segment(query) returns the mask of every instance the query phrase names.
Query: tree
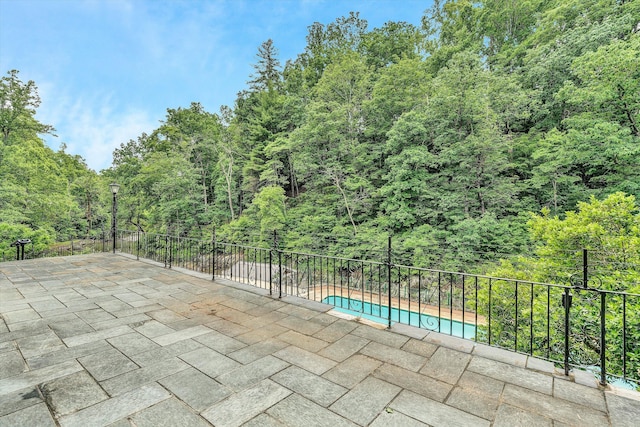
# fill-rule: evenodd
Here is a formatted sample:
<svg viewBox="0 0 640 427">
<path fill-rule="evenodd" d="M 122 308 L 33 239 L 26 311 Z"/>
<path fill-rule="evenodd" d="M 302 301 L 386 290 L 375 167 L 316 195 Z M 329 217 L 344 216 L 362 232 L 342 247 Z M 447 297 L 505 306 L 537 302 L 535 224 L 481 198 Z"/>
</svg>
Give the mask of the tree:
<svg viewBox="0 0 640 427">
<path fill-rule="evenodd" d="M 3 141 L 5 145 L 10 143 L 10 139 L 14 134 L 19 133 L 21 137 L 34 137 L 39 134 L 48 134 L 56 131 L 52 126 L 43 124 L 35 119 L 35 113 L 41 102 L 36 86 L 34 81 L 30 80 L 25 84 L 18 77 L 19 71 L 15 70 L 10 70 L 5 77 L 0 78 L 0 131 L 3 137 Z"/>
<path fill-rule="evenodd" d="M 286 218 L 285 200 L 286 198 L 283 189 L 277 186 L 267 186 L 262 189 L 255 197 L 252 203 L 256 206 L 258 210 L 257 214 L 260 225 L 260 229 L 263 239 L 268 239 L 274 232 L 282 230 L 285 224 Z"/>
<path fill-rule="evenodd" d="M 328 187 L 333 187 L 342 200 L 342 207 L 347 216 L 355 234 L 357 230 L 356 215 L 371 193 L 370 184 L 367 177 L 372 168 L 368 146 L 361 141 L 365 128 L 365 120 L 363 116 L 363 102 L 369 97 L 371 88 L 369 71 L 358 54 L 349 54 L 327 68 L 315 89 L 314 99 L 308 107 L 307 121 L 293 135 L 296 146 L 298 168 L 307 188 L 321 191 Z"/>
<path fill-rule="evenodd" d="M 305 80 L 308 87 L 313 87 L 320 79 L 326 67 L 334 61 L 349 52 L 357 51 L 368 26 L 367 21 L 360 18 L 358 12 L 350 12 L 347 17 L 340 17 L 326 26 L 317 22 L 308 27 L 307 44 L 305 52 L 299 55 L 296 61 L 300 64 L 304 71 Z"/>
<path fill-rule="evenodd" d="M 366 58 L 367 64 L 375 68 L 382 68 L 398 62 L 403 59 L 416 59 L 420 57 L 423 36 L 418 28 L 406 22 L 390 22 L 384 23 L 383 27 L 375 29 L 362 35 L 358 48 Z"/>
<path fill-rule="evenodd" d="M 640 295 L 640 210 L 634 197 L 617 191 L 602 200 L 591 197 L 590 201 L 578 203 L 576 211 L 566 212 L 565 217 L 551 216 L 547 208 L 541 214 L 532 216 L 528 224 L 536 248 L 531 256 L 523 255 L 502 262 L 487 272 L 491 276 L 546 283 L 577 284 L 575 277 L 582 279 L 582 249 L 588 249 L 588 287 Z M 492 314 L 496 320 L 492 323 L 497 329 L 492 332 L 499 346 L 512 347 L 515 334 L 515 318 L 522 319 L 519 332 L 521 337 L 519 350 L 528 351 L 527 329 L 534 329 L 534 348 L 545 349 L 547 315 L 551 320 L 550 330 L 562 330 L 564 323 L 564 309 L 559 302 L 563 289 L 553 288 L 547 293 L 546 288 L 521 286 L 518 293 L 521 301 L 532 301 L 534 313 L 527 312 L 529 305 L 513 306 L 515 292 L 514 283 L 495 282 L 492 292 Z M 600 324 L 600 301 L 595 293 L 574 289 L 573 296 L 571 326 L 571 363 L 586 366 L 598 364 L 601 349 L 599 344 Z M 620 375 L 622 371 L 622 296 L 610 293 L 605 302 L 608 351 L 607 365 L 609 373 Z M 640 372 L 640 298 L 630 296 L 626 301 L 626 315 L 627 351 L 627 372 Z M 479 313 L 488 317 L 488 295 L 482 292 Z M 552 346 L 551 359 L 562 359 L 564 348 Z M 533 325 L 528 321 L 533 315 Z"/>
<path fill-rule="evenodd" d="M 258 50 L 257 58 L 258 62 L 252 65 L 256 72 L 251 77 L 252 79 L 248 82 L 251 91 L 257 92 L 274 90 L 278 89 L 281 79 L 281 67 L 278 58 L 278 52 L 273 43 L 273 39 L 269 39 L 262 43 Z"/>
</svg>

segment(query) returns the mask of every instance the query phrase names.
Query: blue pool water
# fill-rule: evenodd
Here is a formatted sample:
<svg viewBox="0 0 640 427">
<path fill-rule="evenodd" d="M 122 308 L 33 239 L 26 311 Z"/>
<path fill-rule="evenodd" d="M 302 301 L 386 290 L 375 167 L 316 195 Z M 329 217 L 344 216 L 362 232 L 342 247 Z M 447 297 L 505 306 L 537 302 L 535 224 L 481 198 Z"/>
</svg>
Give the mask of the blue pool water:
<svg viewBox="0 0 640 427">
<path fill-rule="evenodd" d="M 391 307 L 391 321 L 440 332 L 458 337 L 467 338 L 471 338 L 475 337 L 476 328 L 474 324 L 464 323 L 458 321 L 441 318 L 434 316 Z M 374 321 L 387 324 L 389 317 L 389 311 L 388 307 L 339 296 L 328 296 L 321 301 L 324 303 L 334 305 L 338 311 L 348 314 L 362 317 Z"/>
</svg>

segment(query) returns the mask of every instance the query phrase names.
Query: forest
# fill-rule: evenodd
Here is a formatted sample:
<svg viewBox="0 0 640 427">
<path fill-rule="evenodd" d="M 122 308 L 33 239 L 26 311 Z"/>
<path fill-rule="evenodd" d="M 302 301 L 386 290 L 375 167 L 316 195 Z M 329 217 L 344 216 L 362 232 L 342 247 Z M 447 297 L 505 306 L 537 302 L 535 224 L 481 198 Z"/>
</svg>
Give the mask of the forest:
<svg viewBox="0 0 640 427">
<path fill-rule="evenodd" d="M 214 234 L 221 240 L 366 259 L 381 259 L 389 236 L 393 236 L 395 261 L 424 267 L 522 276 L 525 271 L 530 280 L 563 282 L 577 270 L 580 250 L 587 247 L 604 268 L 618 270 L 616 262 L 624 261 L 624 289 L 640 291 L 640 210 L 640 2 L 619 0 L 440 0 L 424 12 L 420 26 L 392 21 L 373 29 L 356 11 L 330 22 L 309 24 L 305 50 L 283 63 L 271 38 L 257 48 L 254 70 L 234 104 L 209 113 L 200 103 L 169 108 L 159 128 L 122 143 L 114 152 L 112 167 L 99 172 L 90 170 L 81 157 L 50 149 L 40 137 L 56 130 L 34 119 L 40 101 L 35 81 L 22 82 L 18 71 L 12 69 L 2 78 L 0 98 L 0 251 L 17 238 L 31 238 L 39 248 L 70 238 L 98 237 L 109 230 L 112 210 L 108 182 L 120 183 L 118 222 L 122 228 L 208 239 Z"/>
</svg>

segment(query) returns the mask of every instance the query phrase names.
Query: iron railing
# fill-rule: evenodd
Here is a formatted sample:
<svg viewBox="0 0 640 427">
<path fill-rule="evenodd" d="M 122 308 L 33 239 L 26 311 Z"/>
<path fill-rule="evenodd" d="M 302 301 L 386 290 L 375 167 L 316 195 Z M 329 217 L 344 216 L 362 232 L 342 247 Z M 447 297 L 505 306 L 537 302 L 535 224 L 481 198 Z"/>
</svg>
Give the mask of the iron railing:
<svg viewBox="0 0 640 427">
<path fill-rule="evenodd" d="M 31 259 L 46 258 L 104 252 L 109 250 L 112 240 L 109 236 L 87 239 L 80 238 L 72 239 L 66 242 L 57 243 L 45 248 L 41 248 L 31 241 L 20 248 L 16 247 L 0 251 L 0 261 L 26 260 Z"/>
<path fill-rule="evenodd" d="M 395 322 L 402 323 L 537 357 L 556 363 L 567 375 L 572 367 L 590 370 L 597 375 L 602 385 L 613 382 L 637 388 L 640 383 L 640 294 L 590 288 L 585 269 L 583 280 L 567 284 L 553 284 L 415 267 L 394 263 L 390 238 L 384 260 L 362 260 L 284 250 L 274 247 L 262 247 L 216 241 L 215 236 L 209 241 L 133 231 L 118 231 L 116 242 L 119 251 L 163 263 L 166 268 L 180 267 L 208 274 L 212 279 L 224 278 L 262 288 L 279 297 L 290 295 L 330 304 L 355 315 L 382 321 L 390 327 Z M 85 250 L 109 251 L 111 242 L 105 240 L 82 246 Z M 63 254 L 80 253 L 73 244 Z"/>
</svg>

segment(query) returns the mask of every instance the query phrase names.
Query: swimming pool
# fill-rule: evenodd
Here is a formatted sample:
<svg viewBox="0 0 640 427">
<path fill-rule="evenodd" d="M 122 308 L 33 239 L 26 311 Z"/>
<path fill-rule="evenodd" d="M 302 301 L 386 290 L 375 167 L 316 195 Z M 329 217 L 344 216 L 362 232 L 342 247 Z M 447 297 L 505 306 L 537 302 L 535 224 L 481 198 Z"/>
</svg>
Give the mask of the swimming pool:
<svg viewBox="0 0 640 427">
<path fill-rule="evenodd" d="M 463 338 L 471 338 L 475 337 L 476 329 L 475 325 L 454 320 L 451 320 L 435 316 L 391 307 L 391 318 L 392 322 L 397 322 L 444 333 Z M 321 301 L 327 304 L 334 305 L 338 311 L 372 320 L 381 323 L 387 323 L 389 318 L 389 307 L 353 299 L 336 296 L 328 296 Z"/>
</svg>

